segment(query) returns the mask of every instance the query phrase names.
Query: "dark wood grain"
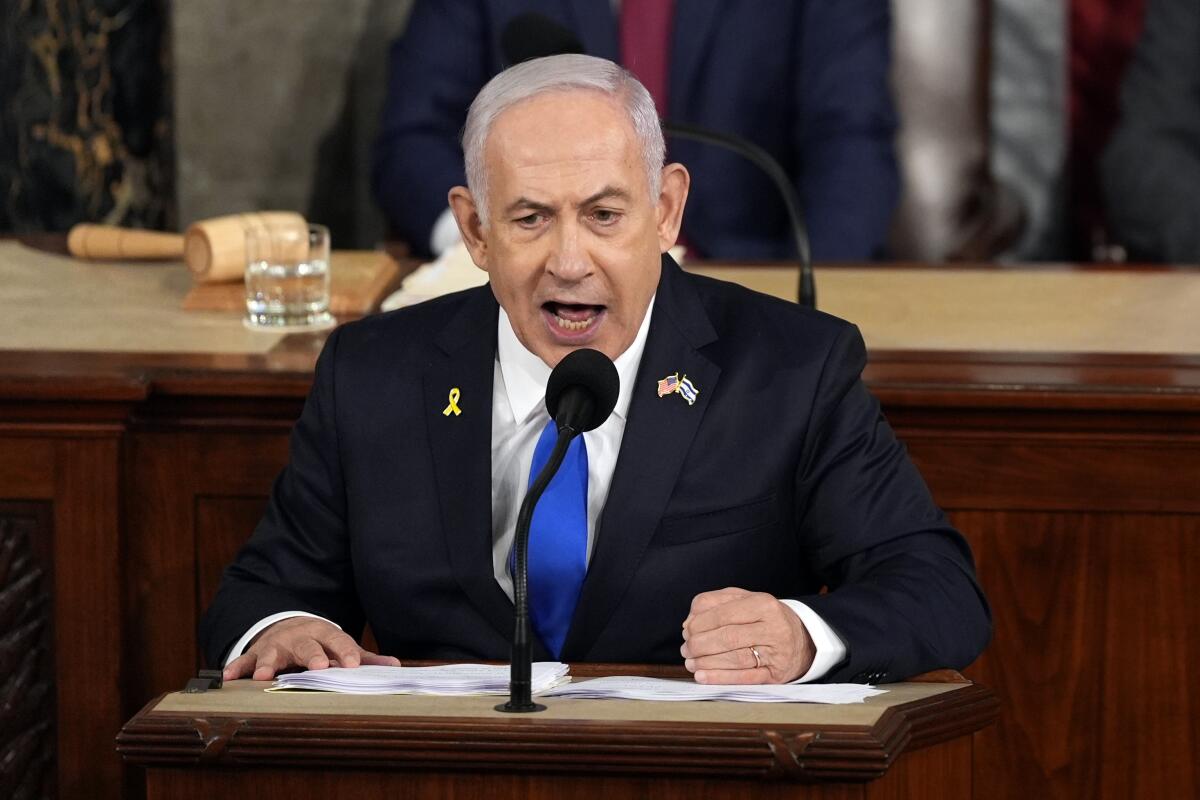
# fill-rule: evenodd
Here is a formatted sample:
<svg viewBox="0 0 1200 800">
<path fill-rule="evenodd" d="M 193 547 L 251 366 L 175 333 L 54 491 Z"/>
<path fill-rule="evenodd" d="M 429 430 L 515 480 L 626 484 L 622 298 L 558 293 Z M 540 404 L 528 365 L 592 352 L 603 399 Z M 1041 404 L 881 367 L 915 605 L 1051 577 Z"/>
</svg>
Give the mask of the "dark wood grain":
<svg viewBox="0 0 1200 800">
<path fill-rule="evenodd" d="M 220 573 L 252 530 L 265 505 L 267 491 L 286 458 L 288 422 L 264 426 L 262 420 L 239 413 L 231 417 L 189 417 L 174 431 L 155 413 L 153 425 L 139 428 L 128 437 L 127 529 L 130 536 L 128 561 L 133 579 L 127 587 L 128 604 L 144 611 L 131 619 L 126 641 L 130 687 L 137 687 L 130 700 L 130 712 L 155 694 L 180 686 L 202 665 L 194 636 L 200 613 L 216 591 Z"/>
<path fill-rule="evenodd" d="M 54 498 L 56 635 L 58 640 L 59 786 L 64 797 L 117 797 L 123 770 L 98 747 L 122 721 L 123 704 L 120 689 L 123 685 L 122 640 L 128 613 L 122 608 L 121 585 L 126 575 L 121 557 L 120 508 L 120 449 L 117 437 L 60 441 Z"/>
<path fill-rule="evenodd" d="M 53 656 L 40 662 L 38 676 L 51 676 L 55 694 L 48 707 L 48 730 L 54 730 L 53 788 L 63 797 L 117 798 L 121 795 L 124 770 L 119 762 L 95 744 L 112 737 L 127 714 L 122 691 L 122 634 L 125 627 L 120 588 L 123 574 L 120 556 L 119 435 L 109 423 L 22 426 L 0 416 L 0 493 L 5 509 L 34 507 L 36 523 L 27 536 L 32 552 L 38 555 L 50 595 L 47 604 Z M 21 713 L 11 708 L 0 715 L 0 726 L 15 724 Z"/>
<path fill-rule="evenodd" d="M 56 695 L 54 690 L 53 611 L 51 600 L 53 569 L 51 510 L 47 504 L 0 502 L 0 708 L 5 709 L 0 719 L 0 796 L 24 799 L 56 797 Z"/>
<path fill-rule="evenodd" d="M 777 783 L 746 785 L 740 781 L 695 779 L 684 774 L 671 778 L 607 778 L 595 776 L 545 776 L 449 774 L 420 771 L 394 773 L 339 771 L 301 770 L 256 770 L 253 775 L 254 795 L 262 800 L 323 800 L 340 796 L 360 800 L 427 800 L 431 798 L 453 798 L 457 800 L 595 800 L 599 798 L 644 798 L 656 800 L 861 800 L 865 795 L 865 787 L 855 784 L 811 785 L 801 786 Z M 241 770 L 202 770 L 158 769 L 150 771 L 147 795 L 152 800 L 187 798 L 231 797 L 246 791 L 247 774 Z"/>
<path fill-rule="evenodd" d="M 893 768 L 881 779 L 868 784 L 864 788 L 864 797 L 868 800 L 903 800 L 907 798 L 920 798 L 924 800 L 959 800 L 973 796 L 971 772 L 960 769 L 961 762 L 972 760 L 973 744 L 971 737 L 961 737 L 937 747 L 924 748 L 908 752 L 901 756 L 902 769 Z"/>
<path fill-rule="evenodd" d="M 197 540 L 203 544 L 197 547 L 196 568 L 197 602 L 193 614 L 198 617 L 211 604 L 222 573 L 245 542 L 249 531 L 253 530 L 264 512 L 265 504 L 261 497 L 204 496 L 196 497 L 195 526 Z"/>
</svg>

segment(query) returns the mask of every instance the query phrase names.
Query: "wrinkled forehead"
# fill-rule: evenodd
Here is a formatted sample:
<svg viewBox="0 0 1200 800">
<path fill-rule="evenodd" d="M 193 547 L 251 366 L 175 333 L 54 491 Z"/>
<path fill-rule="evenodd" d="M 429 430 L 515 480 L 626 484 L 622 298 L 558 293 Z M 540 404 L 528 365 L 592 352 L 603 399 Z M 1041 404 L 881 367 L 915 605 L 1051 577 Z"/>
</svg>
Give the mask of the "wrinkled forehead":
<svg viewBox="0 0 1200 800">
<path fill-rule="evenodd" d="M 484 164 L 491 169 L 501 165 L 496 159 L 507 159 L 519 156 L 534 158 L 573 154 L 585 157 L 590 153 L 607 154 L 626 151 L 631 158 L 640 158 L 637 137 L 632 122 L 619 100 L 600 91 L 580 88 L 551 90 L 523 99 L 498 114 L 491 127 L 484 145 Z"/>
</svg>

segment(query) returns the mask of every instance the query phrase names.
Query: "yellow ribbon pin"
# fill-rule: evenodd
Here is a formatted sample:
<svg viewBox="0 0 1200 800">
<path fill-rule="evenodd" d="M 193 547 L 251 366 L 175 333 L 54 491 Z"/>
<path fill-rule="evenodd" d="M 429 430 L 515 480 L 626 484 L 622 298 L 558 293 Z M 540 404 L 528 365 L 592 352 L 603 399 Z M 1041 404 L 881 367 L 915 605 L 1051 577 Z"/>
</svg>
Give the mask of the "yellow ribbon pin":
<svg viewBox="0 0 1200 800">
<path fill-rule="evenodd" d="M 449 405 L 442 411 L 443 415 L 449 417 L 452 413 L 456 416 L 460 415 L 462 412 L 457 403 L 461 395 L 459 387 L 453 387 L 449 393 Z"/>
</svg>

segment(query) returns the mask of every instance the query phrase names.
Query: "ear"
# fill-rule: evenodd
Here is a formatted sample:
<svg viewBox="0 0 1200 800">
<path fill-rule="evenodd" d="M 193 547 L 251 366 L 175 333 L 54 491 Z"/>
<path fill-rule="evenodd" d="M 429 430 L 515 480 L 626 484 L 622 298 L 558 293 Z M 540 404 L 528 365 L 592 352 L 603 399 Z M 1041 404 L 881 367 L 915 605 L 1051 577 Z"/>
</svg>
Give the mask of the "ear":
<svg viewBox="0 0 1200 800">
<path fill-rule="evenodd" d="M 487 242 L 475 202 L 469 190 L 462 186 L 455 186 L 448 192 L 448 202 L 455 218 L 463 241 L 476 265 L 486 272 L 488 268 L 487 255 Z"/>
<path fill-rule="evenodd" d="M 662 171 L 661 188 L 657 208 L 657 229 L 660 242 L 660 252 L 665 253 L 676 243 L 680 231 L 682 216 L 690 185 L 690 174 L 682 164 L 674 163 L 665 166 Z"/>
</svg>

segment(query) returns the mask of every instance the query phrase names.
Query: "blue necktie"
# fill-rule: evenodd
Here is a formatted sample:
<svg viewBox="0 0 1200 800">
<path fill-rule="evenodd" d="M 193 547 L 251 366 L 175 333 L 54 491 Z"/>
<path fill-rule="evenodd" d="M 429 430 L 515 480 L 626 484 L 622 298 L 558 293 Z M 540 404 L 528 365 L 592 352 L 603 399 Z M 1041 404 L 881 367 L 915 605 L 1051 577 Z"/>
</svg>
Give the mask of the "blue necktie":
<svg viewBox="0 0 1200 800">
<path fill-rule="evenodd" d="M 528 556 L 531 619 L 534 630 L 555 658 L 559 658 L 586 573 L 587 523 L 587 455 L 585 443 L 581 434 L 571 442 L 561 466 L 538 502 L 531 523 Z M 550 419 L 535 447 L 529 478 L 530 485 L 549 459 L 557 438 L 556 424 Z"/>
</svg>

